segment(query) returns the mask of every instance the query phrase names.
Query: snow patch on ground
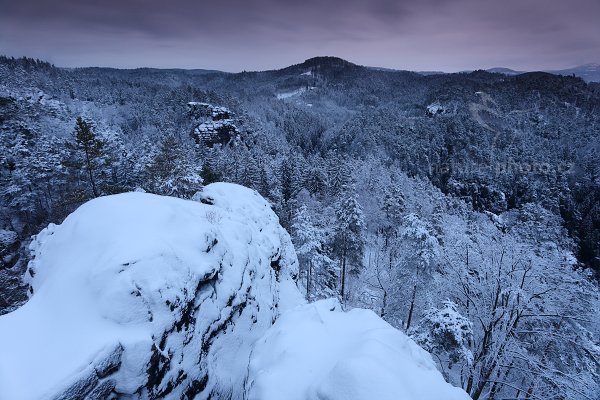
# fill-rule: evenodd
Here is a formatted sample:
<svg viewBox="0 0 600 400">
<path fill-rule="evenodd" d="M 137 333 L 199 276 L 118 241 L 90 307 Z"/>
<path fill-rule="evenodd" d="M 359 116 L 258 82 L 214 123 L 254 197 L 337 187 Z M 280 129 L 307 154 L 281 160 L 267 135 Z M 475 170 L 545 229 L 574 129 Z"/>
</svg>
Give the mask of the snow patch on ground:
<svg viewBox="0 0 600 400">
<path fill-rule="evenodd" d="M 338 301 L 329 299 L 302 306 L 283 314 L 254 348 L 247 388 L 249 400 L 322 400 L 469 400 L 468 395 L 464 391 L 445 382 L 428 353 L 408 337 L 385 322 L 370 310 L 357 309 L 341 313 Z"/>
<path fill-rule="evenodd" d="M 304 87 L 303 87 L 296 90 L 288 92 L 283 92 L 276 95 L 277 99 L 282 100 L 297 96 L 309 90 L 312 90 L 316 88 L 314 87 L 308 87 L 308 89 Z"/>
</svg>

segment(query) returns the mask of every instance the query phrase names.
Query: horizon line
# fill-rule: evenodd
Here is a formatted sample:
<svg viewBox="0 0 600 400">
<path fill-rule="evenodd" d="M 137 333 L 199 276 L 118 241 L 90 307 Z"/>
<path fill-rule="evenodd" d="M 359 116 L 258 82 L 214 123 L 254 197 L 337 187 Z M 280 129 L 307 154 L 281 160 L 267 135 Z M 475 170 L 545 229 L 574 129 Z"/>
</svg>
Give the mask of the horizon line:
<svg viewBox="0 0 600 400">
<path fill-rule="evenodd" d="M 170 67 L 166 66 L 137 66 L 133 67 L 102 65 L 58 65 L 44 58 L 32 57 L 24 55 L 18 56 L 6 54 L 0 54 L 0 57 L 19 59 L 32 59 L 49 63 L 56 68 L 65 69 L 80 69 L 93 68 L 123 70 L 136 70 L 143 69 L 166 70 L 199 71 L 204 71 L 230 74 L 264 72 L 275 71 L 299 65 L 316 58 L 323 58 L 327 57 L 340 59 L 360 67 L 402 72 L 408 72 L 438 74 L 444 74 L 467 73 L 477 71 L 487 71 L 495 69 L 505 69 L 517 73 L 540 72 L 559 72 L 589 66 L 596 66 L 600 67 L 600 63 L 593 61 L 565 68 L 529 69 L 523 69 L 503 66 L 483 67 L 450 71 L 439 69 L 408 69 L 359 64 L 342 57 L 327 55 L 314 56 L 297 63 L 287 65 L 278 67 L 271 67 L 270 69 L 229 71 L 211 68 L 174 66 Z"/>
</svg>

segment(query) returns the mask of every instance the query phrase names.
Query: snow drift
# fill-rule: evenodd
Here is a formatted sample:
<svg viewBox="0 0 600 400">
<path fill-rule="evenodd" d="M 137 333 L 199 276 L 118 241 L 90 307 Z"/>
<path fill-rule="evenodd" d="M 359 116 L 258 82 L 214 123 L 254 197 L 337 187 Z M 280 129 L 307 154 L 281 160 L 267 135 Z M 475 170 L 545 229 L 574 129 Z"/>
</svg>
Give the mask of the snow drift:
<svg viewBox="0 0 600 400">
<path fill-rule="evenodd" d="M 59 226 L 51 225 L 39 234 L 31 246 L 36 258 L 30 264 L 33 295 L 23 307 L 0 318 L 0 398 L 8 400 L 59 398 L 83 399 L 87 394 L 100 399 L 114 393 L 144 398 L 183 397 L 241 398 L 251 346 L 272 324 L 286 300 L 293 302 L 299 297 L 291 277 L 296 273 L 296 259 L 289 237 L 264 199 L 251 190 L 232 184 L 214 184 L 207 187 L 192 201 L 140 193 L 129 193 L 99 198 L 82 205 Z"/>
<path fill-rule="evenodd" d="M 220 183 L 207 186 L 190 201 L 141 193 L 130 193 L 98 198 L 83 205 L 58 226 L 52 224 L 38 235 L 30 246 L 36 258 L 29 264 L 32 294 L 26 305 L 0 318 L 0 400 L 141 398 L 261 400 L 362 399 L 399 400 L 468 399 L 465 393 L 445 383 L 426 352 L 368 310 L 355 310 L 342 314 L 333 300 L 304 305 L 294 281 L 297 271 L 297 260 L 289 238 L 266 201 L 255 192 L 237 185 Z"/>
<path fill-rule="evenodd" d="M 343 313 L 337 301 L 329 299 L 298 307 L 284 314 L 255 346 L 250 366 L 250 372 L 247 384 L 248 400 L 373 400 L 466 400 L 470 397 L 465 392 L 446 383 L 436 368 L 429 354 L 408 337 L 385 322 L 370 310 L 356 309 Z"/>
</svg>

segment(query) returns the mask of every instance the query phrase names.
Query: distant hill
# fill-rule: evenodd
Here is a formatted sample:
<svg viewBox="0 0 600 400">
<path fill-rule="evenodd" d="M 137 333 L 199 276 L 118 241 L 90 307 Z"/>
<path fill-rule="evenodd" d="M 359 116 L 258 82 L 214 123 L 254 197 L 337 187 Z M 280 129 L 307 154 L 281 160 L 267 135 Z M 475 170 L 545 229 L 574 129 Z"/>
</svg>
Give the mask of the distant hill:
<svg viewBox="0 0 600 400">
<path fill-rule="evenodd" d="M 519 71 L 508 68 L 500 67 L 494 67 L 496 68 L 491 68 L 486 70 L 487 72 L 494 73 L 499 73 L 507 75 L 517 75 L 527 72 L 525 71 Z"/>
<path fill-rule="evenodd" d="M 315 57 L 305 60 L 303 63 L 297 64 L 278 70 L 279 72 L 290 73 L 301 71 L 329 71 L 327 72 L 336 71 L 338 72 L 352 70 L 360 67 L 348 61 L 337 57 L 327 56 L 321 56 L 319 57 Z"/>
<path fill-rule="evenodd" d="M 546 71 L 548 72 L 560 75 L 574 75 L 580 77 L 588 82 L 600 82 L 600 64 L 596 63 L 591 63 L 567 69 L 551 71 Z"/>
<path fill-rule="evenodd" d="M 600 64 L 592 63 L 561 70 L 546 70 L 542 71 L 557 75 L 569 76 L 574 75 L 588 82 L 600 82 Z M 488 72 L 513 76 L 521 74 L 531 71 L 520 71 L 502 67 L 496 67 L 485 70 Z"/>
</svg>

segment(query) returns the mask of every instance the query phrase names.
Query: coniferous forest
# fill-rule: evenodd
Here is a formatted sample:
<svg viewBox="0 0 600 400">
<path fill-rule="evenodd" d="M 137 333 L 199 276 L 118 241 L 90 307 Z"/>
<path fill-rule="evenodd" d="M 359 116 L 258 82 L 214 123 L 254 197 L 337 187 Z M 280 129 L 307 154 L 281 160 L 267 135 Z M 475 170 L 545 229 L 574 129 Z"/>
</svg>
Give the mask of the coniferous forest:
<svg viewBox="0 0 600 400">
<path fill-rule="evenodd" d="M 599 399 L 600 380 L 600 83 L 540 72 L 511 75 L 481 71 L 447 74 L 424 74 L 360 66 L 335 57 L 318 57 L 279 70 L 233 73 L 204 70 L 155 69 L 59 68 L 38 59 L 0 57 L 0 315 L 17 310 L 32 294 L 32 238 L 50 223 L 59 224 L 82 204 L 99 197 L 126 192 L 143 192 L 208 202 L 197 193 L 214 182 L 232 182 L 253 189 L 265 198 L 292 240 L 299 266 L 293 277 L 307 301 L 336 297 L 344 309 L 368 308 L 430 353 L 443 378 L 476 400 L 527 399 Z M 148 387 L 149 399 L 169 395 Z M 207 213 L 206 218 L 218 226 L 221 216 Z M 278 257 L 270 266 L 279 274 Z"/>
</svg>

